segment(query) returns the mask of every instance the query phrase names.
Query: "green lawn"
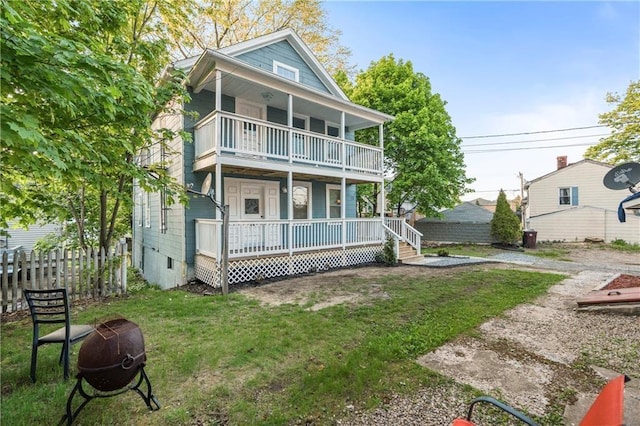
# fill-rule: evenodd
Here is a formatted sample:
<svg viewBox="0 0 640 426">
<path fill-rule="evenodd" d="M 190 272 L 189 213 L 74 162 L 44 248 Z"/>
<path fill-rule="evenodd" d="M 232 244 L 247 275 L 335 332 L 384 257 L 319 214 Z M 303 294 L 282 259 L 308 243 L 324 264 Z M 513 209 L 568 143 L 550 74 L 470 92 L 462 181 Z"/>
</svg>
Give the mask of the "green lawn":
<svg viewBox="0 0 640 426">
<path fill-rule="evenodd" d="M 226 296 L 204 296 L 178 291 L 143 290 L 124 298 L 74 311 L 74 322 L 90 322 L 118 314 L 139 324 L 144 334 L 148 359 L 147 371 L 163 409 L 150 413 L 140 398 L 132 392 L 111 398 L 91 401 L 80 415 L 79 424 L 148 425 L 217 424 L 303 424 L 310 418 L 317 424 L 330 424 L 332 418 L 339 417 L 348 403 L 364 409 L 374 407 L 393 393 L 410 393 L 422 386 L 434 386 L 444 379 L 416 364 L 415 359 L 510 308 L 534 298 L 562 279 L 562 275 L 497 269 L 468 269 L 449 276 L 417 279 L 394 274 L 394 267 L 374 281 L 388 297 L 369 300 L 359 305 L 340 305 L 314 311 L 295 305 L 263 306 L 236 293 Z M 76 382 L 62 382 L 62 372 L 57 363 L 58 345 L 41 346 L 38 362 L 38 382 L 34 385 L 29 382 L 31 327 L 29 319 L 1 324 L 2 423 L 9 425 L 55 424 L 62 417 L 67 397 Z M 355 275 L 347 285 L 356 286 L 364 281 Z M 79 345 L 75 345 L 71 363 L 75 366 Z"/>
</svg>

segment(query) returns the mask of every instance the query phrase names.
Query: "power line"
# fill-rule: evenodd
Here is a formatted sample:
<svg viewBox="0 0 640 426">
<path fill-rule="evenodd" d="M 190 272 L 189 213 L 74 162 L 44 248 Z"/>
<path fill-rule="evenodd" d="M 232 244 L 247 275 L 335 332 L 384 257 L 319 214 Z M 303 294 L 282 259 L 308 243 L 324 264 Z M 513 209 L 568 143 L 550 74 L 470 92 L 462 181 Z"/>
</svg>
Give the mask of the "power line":
<svg viewBox="0 0 640 426">
<path fill-rule="evenodd" d="M 463 150 L 465 154 L 488 153 L 512 151 L 530 150 L 537 149 L 544 149 L 561 148 L 568 147 L 585 146 L 589 146 L 594 144 L 592 143 L 582 143 L 580 144 L 571 144 L 563 145 L 547 146 L 527 147 L 511 148 L 507 148 L 488 150 L 475 150 L 467 151 Z"/>
<path fill-rule="evenodd" d="M 595 125 L 591 126 L 587 126 L 570 128 L 559 129 L 553 130 L 545 130 L 528 132 L 512 133 L 503 134 L 483 135 L 476 135 L 472 136 L 460 137 L 462 139 L 473 139 L 486 138 L 499 137 L 514 136 L 527 135 L 549 133 L 558 132 L 579 130 L 606 127 L 606 125 Z"/>
<path fill-rule="evenodd" d="M 527 140 L 523 141 L 503 142 L 497 142 L 477 144 L 463 145 L 466 147 L 484 146 L 497 145 L 503 145 L 518 144 L 538 142 L 553 141 L 559 140 L 576 139 L 592 137 L 596 137 L 609 136 L 608 132 L 603 134 L 595 134 L 580 136 L 574 136 L 554 138 L 538 139 Z"/>
</svg>

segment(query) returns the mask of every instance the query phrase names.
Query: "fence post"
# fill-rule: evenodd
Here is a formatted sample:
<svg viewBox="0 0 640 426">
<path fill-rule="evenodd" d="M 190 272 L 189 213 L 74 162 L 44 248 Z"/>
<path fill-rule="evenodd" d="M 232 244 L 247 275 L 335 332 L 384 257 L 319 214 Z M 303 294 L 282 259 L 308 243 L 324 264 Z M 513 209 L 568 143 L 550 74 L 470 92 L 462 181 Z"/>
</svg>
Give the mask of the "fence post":
<svg viewBox="0 0 640 426">
<path fill-rule="evenodd" d="M 123 294 L 127 294 L 127 278 L 128 256 L 128 247 L 125 240 L 124 244 L 121 241 L 120 248 L 121 254 L 120 258 L 121 258 L 120 262 L 121 282 L 121 290 Z"/>
<path fill-rule="evenodd" d="M 1 277 L 2 304 L 2 313 L 7 312 L 8 298 L 8 273 L 5 272 L 8 271 L 8 252 L 3 252 L 0 260 L 2 264 L 3 273 Z"/>
</svg>

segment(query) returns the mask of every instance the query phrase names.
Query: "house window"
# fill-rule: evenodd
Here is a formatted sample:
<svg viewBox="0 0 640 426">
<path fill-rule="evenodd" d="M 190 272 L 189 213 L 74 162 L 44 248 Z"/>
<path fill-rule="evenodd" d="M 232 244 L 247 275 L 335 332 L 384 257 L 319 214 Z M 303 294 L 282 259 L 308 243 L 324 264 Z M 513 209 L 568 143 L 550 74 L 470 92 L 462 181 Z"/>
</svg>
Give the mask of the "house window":
<svg viewBox="0 0 640 426">
<path fill-rule="evenodd" d="M 260 200 L 255 198 L 246 198 L 245 201 L 245 214 L 256 215 L 260 214 L 259 203 L 260 205 Z"/>
<path fill-rule="evenodd" d="M 150 198 L 150 194 L 149 192 L 145 192 L 143 198 L 144 196 L 144 226 L 148 228 L 151 226 L 151 217 Z"/>
<path fill-rule="evenodd" d="M 142 193 L 140 188 L 137 189 L 136 200 L 136 204 L 135 213 L 137 217 L 137 224 L 139 227 L 143 226 L 143 200 Z"/>
<path fill-rule="evenodd" d="M 273 61 L 273 72 L 285 78 L 295 81 L 299 81 L 299 69 L 284 64 L 277 61 Z"/>
<path fill-rule="evenodd" d="M 294 183 L 293 188 L 292 196 L 293 204 L 293 219 L 311 219 L 311 201 L 310 196 L 311 192 L 311 188 L 309 183 L 304 183 L 300 182 L 298 183 Z"/>
<path fill-rule="evenodd" d="M 308 145 L 307 136 L 301 133 L 293 132 L 293 153 L 295 157 L 300 158 L 309 158 L 309 149 Z M 292 123 L 294 128 L 305 130 L 309 128 L 308 124 L 309 120 L 308 117 L 296 115 L 293 119 Z"/>
<path fill-rule="evenodd" d="M 173 259 L 171 257 L 167 257 L 167 269 L 173 269 Z"/>
<path fill-rule="evenodd" d="M 558 202 L 560 206 L 578 206 L 578 187 L 560 187 L 559 190 L 559 200 Z"/>
<path fill-rule="evenodd" d="M 327 123 L 326 130 L 326 134 L 329 136 L 335 137 L 339 137 L 339 127 L 336 125 L 334 125 Z"/>
<path fill-rule="evenodd" d="M 337 185 L 327 185 L 327 192 L 328 218 L 341 218 L 341 205 L 343 201 L 341 194 L 341 187 Z"/>
</svg>

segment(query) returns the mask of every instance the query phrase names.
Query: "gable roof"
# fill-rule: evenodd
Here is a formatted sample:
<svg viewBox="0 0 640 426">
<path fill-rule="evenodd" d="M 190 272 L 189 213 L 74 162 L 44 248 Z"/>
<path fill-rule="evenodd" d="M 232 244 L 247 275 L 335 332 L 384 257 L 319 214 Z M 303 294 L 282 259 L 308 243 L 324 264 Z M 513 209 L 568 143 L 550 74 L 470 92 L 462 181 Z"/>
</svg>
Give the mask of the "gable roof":
<svg viewBox="0 0 640 426">
<path fill-rule="evenodd" d="M 346 95 L 309 48 L 293 29 L 287 28 L 282 30 L 229 46 L 218 50 L 218 52 L 234 57 L 282 41 L 287 41 L 298 54 L 309 66 L 332 94 L 339 97 L 344 100 L 349 100 Z"/>
<path fill-rule="evenodd" d="M 347 124 L 350 129 L 357 130 L 388 121 L 393 120 L 394 116 L 351 102 L 298 36 L 290 28 L 243 42 L 218 50 L 207 49 L 201 55 L 174 62 L 171 67 L 187 72 L 186 80 L 193 88 L 194 93 L 198 93 L 214 81 L 216 68 L 221 69 L 229 75 L 233 74 L 249 81 L 260 81 L 280 91 L 296 96 L 301 96 L 312 102 L 342 109 L 352 118 Z M 235 56 L 278 42 L 287 41 L 290 45 L 307 63 L 311 69 L 325 86 L 327 91 L 322 91 L 316 88 L 283 77 L 271 71 L 257 67 Z M 164 74 L 168 74 L 170 68 L 166 68 Z"/>
<path fill-rule="evenodd" d="M 214 52 L 227 57 L 235 58 L 241 55 L 285 40 L 311 69 L 332 95 L 346 101 L 350 101 L 346 95 L 309 48 L 297 34 L 296 32 L 288 28 L 272 33 L 268 34 L 219 49 L 207 49 L 203 54 L 181 60 L 174 63 L 174 67 L 180 69 L 189 70 L 193 68 L 203 55 Z"/>
<path fill-rule="evenodd" d="M 484 208 L 477 205 L 471 202 L 465 202 L 451 209 L 449 209 L 442 212 L 443 218 L 424 218 L 417 221 L 420 222 L 452 222 L 459 223 L 463 222 L 468 223 L 489 223 L 493 217 L 493 213 Z"/>
<path fill-rule="evenodd" d="M 588 159 L 584 159 L 574 163 L 571 163 L 564 167 L 553 171 L 530 181 L 526 182 L 525 187 L 526 189 L 533 183 L 540 181 L 556 174 L 562 173 L 568 169 L 577 167 L 582 165 L 588 163 L 603 167 L 609 169 L 613 167 L 612 165 L 594 160 Z"/>
</svg>

